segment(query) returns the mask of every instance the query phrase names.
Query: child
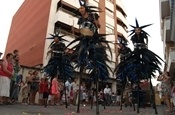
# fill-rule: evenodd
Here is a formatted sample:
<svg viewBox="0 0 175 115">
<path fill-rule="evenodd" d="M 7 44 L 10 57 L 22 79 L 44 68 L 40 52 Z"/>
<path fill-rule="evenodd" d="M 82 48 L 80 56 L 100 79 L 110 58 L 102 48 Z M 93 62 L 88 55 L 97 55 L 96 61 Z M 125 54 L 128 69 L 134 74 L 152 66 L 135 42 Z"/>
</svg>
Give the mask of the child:
<svg viewBox="0 0 175 115">
<path fill-rule="evenodd" d="M 29 95 L 28 95 L 30 90 L 29 85 L 27 82 L 21 87 L 21 93 L 20 91 L 22 99 L 22 103 L 26 105 L 28 104 L 28 99 Z"/>
<path fill-rule="evenodd" d="M 47 107 L 47 102 L 49 94 L 49 85 L 48 80 L 49 79 L 45 78 L 43 84 L 43 102 L 45 107 Z"/>
<path fill-rule="evenodd" d="M 84 107 L 86 103 L 86 101 L 87 95 L 84 89 L 82 95 L 83 103 Z"/>
<path fill-rule="evenodd" d="M 44 78 L 41 78 L 41 80 L 39 84 L 39 104 L 42 105 L 43 105 L 43 94 L 44 90 L 43 92 L 44 86 Z"/>
<path fill-rule="evenodd" d="M 74 94 L 73 87 L 71 87 L 70 96 L 70 102 L 73 106 L 74 100 Z"/>
<path fill-rule="evenodd" d="M 52 81 L 51 92 L 51 93 L 53 97 L 52 104 L 55 105 L 57 104 L 58 100 L 60 95 L 58 87 L 59 83 L 58 85 L 58 80 L 56 76 Z"/>
</svg>

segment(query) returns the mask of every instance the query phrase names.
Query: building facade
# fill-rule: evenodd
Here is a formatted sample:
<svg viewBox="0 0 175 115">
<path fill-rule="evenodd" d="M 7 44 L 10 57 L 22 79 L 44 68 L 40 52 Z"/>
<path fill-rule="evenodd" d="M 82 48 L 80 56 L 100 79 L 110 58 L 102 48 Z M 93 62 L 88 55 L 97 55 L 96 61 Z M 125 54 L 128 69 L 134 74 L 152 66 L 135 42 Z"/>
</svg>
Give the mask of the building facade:
<svg viewBox="0 0 175 115">
<path fill-rule="evenodd" d="M 24 2 L 14 16 L 12 22 L 6 49 L 6 52 L 11 52 L 15 49 L 18 49 L 20 52 L 20 62 L 22 66 L 27 67 L 42 67 L 48 63 L 49 57 L 47 57 L 47 53 L 49 45 L 52 41 L 44 39 L 51 36 L 50 35 L 58 30 L 58 28 L 61 28 L 61 34 L 68 34 L 64 38 L 70 41 L 74 40 L 75 36 L 79 35 L 78 31 L 79 26 L 77 24 L 78 19 L 73 12 L 80 7 L 78 0 L 37 0 L 33 1 L 29 0 L 25 0 Z M 118 37 L 125 36 L 123 37 L 127 38 L 127 29 L 128 25 L 126 19 L 126 11 L 121 1 L 122 0 L 103 0 L 103 2 L 99 0 L 87 0 L 88 4 L 99 7 L 104 11 L 99 14 L 100 18 L 99 19 L 101 26 L 99 33 L 113 34 L 106 37 L 107 40 L 112 41 L 117 41 Z M 116 45 L 110 44 L 112 51 L 112 61 L 109 65 L 113 70 L 118 62 L 117 54 L 118 56 L 118 49 Z M 115 79 L 111 72 L 110 78 Z M 72 28 L 74 28 L 74 32 L 72 32 Z M 112 83 L 114 87 L 116 83 Z M 109 51 L 106 52 L 109 54 Z"/>
<path fill-rule="evenodd" d="M 161 27 L 161 35 L 164 47 L 164 57 L 166 61 L 165 71 L 171 72 L 170 73 L 171 78 L 175 80 L 175 1 L 173 0 L 160 0 L 160 15 L 161 21 L 160 19 L 161 23 L 160 21 Z"/>
</svg>

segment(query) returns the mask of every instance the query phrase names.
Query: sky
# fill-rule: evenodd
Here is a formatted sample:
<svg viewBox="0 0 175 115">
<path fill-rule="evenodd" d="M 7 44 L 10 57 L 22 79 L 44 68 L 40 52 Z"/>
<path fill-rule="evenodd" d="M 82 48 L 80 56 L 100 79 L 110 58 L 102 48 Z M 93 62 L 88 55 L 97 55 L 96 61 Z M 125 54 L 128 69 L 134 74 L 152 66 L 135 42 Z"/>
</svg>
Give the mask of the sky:
<svg viewBox="0 0 175 115">
<path fill-rule="evenodd" d="M 134 25 L 135 27 L 135 18 L 137 18 L 139 25 L 140 26 L 148 24 L 152 24 L 153 22 L 153 25 L 148 27 L 144 29 L 151 37 L 148 38 L 149 41 L 148 46 L 149 50 L 153 51 L 155 53 L 161 57 L 163 59 L 164 59 L 163 48 L 163 43 L 161 39 L 160 28 L 160 21 L 159 4 L 159 0 L 121 0 L 123 3 L 127 12 L 127 20 L 130 25 Z M 153 84 L 154 86 L 158 83 L 156 79 L 152 79 Z M 131 40 L 129 46 L 132 46 Z M 129 30 L 133 29 L 129 27 Z"/>
<path fill-rule="evenodd" d="M 0 0 L 0 52 L 4 53 L 6 45 L 6 44 L 8 37 L 10 28 L 13 15 L 14 15 L 19 7 L 20 7 L 24 0 Z"/>
<path fill-rule="evenodd" d="M 134 25 L 135 27 L 135 18 L 137 18 L 139 25 L 140 26 L 148 24 L 154 24 L 150 26 L 143 29 L 152 37 L 150 37 L 147 39 L 149 40 L 148 47 L 149 49 L 157 54 L 161 57 L 163 58 L 163 43 L 161 39 L 160 28 L 160 21 L 159 4 L 159 0 L 121 0 L 126 9 L 127 13 L 127 20 L 130 25 Z M 133 45 L 132 44 L 131 41 L 129 46 Z M 133 29 L 129 27 L 129 30 Z"/>
<path fill-rule="evenodd" d="M 149 49 L 157 54 L 162 58 L 164 57 L 163 54 L 163 44 L 161 40 L 160 33 L 160 26 L 159 7 L 159 0 L 121 0 L 126 9 L 127 13 L 127 20 L 129 24 L 134 25 L 135 25 L 135 18 L 137 18 L 140 25 L 140 26 L 148 24 L 153 23 L 153 25 L 146 28 L 144 30 L 148 32 L 151 36 L 150 38 L 149 36 L 149 43 L 148 45 Z M 24 0 L 0 0 L 0 52 L 2 52 L 4 53 L 7 40 L 9 33 L 11 23 L 12 19 L 13 16 Z M 132 43 L 130 42 L 129 46 L 132 46 Z"/>
</svg>

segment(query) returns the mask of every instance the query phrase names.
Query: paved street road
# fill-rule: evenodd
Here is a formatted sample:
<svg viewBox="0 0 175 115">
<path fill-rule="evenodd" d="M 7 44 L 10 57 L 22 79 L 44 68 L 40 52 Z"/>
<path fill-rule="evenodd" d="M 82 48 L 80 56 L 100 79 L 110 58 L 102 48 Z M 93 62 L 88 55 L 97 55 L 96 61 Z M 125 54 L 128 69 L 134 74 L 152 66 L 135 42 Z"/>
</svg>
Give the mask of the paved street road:
<svg viewBox="0 0 175 115">
<path fill-rule="evenodd" d="M 92 109 L 91 110 L 89 106 L 84 107 L 82 106 L 81 105 L 80 114 L 78 114 L 74 111 L 76 111 L 76 107 L 74 106 L 69 106 L 68 110 L 67 108 L 66 110 L 64 106 L 50 106 L 46 108 L 43 107 L 43 106 L 23 105 L 18 104 L 14 105 L 0 105 L 0 115 L 96 115 L 95 112 L 95 107 Z M 119 107 L 114 106 L 108 107 L 105 109 L 104 110 L 102 106 L 100 108 L 100 115 L 154 115 L 154 110 L 152 108 L 140 109 L 140 113 L 138 114 L 134 111 L 133 112 L 133 108 L 128 107 L 123 109 L 122 111 L 119 111 Z M 175 115 L 175 112 L 171 113 L 172 114 L 168 113 L 167 114 L 164 112 L 165 108 L 166 107 L 160 106 L 158 108 L 158 115 Z"/>
</svg>

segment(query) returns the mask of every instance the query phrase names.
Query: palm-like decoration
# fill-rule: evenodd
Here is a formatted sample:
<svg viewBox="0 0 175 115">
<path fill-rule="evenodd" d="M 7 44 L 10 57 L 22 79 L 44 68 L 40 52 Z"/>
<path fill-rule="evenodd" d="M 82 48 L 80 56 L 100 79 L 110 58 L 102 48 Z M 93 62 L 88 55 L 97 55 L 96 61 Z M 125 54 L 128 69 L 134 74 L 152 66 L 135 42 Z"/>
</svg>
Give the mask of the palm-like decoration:
<svg viewBox="0 0 175 115">
<path fill-rule="evenodd" d="M 75 68 L 80 68 L 80 76 L 79 80 L 81 80 L 81 77 L 83 73 L 84 68 L 85 69 L 89 69 L 89 73 L 91 77 L 93 75 L 94 78 L 93 79 L 98 82 L 98 79 L 105 80 L 108 78 L 109 78 L 109 70 L 111 70 L 109 66 L 106 63 L 106 61 L 111 61 L 108 59 L 108 55 L 106 53 L 107 48 L 110 52 L 112 54 L 111 50 L 108 43 L 113 43 L 104 39 L 103 37 L 107 35 L 105 34 L 97 34 L 99 35 L 91 36 L 80 37 L 72 41 L 67 47 L 77 42 L 79 42 L 78 44 L 72 47 L 72 50 L 74 50 L 73 55 L 72 53 L 71 60 L 73 60 L 75 63 Z M 79 109 L 76 111 L 79 112 Z M 81 81 L 80 82 L 81 84 Z"/>
<path fill-rule="evenodd" d="M 124 63 L 122 63 L 122 68 L 125 68 L 122 70 L 121 68 L 117 68 L 116 71 L 119 71 L 117 75 L 117 77 L 123 80 L 127 80 L 132 81 L 130 82 L 135 83 L 139 86 L 139 82 L 142 80 L 149 80 L 150 82 L 150 84 L 152 87 L 151 78 L 155 76 L 155 72 L 161 70 L 160 65 L 161 67 L 161 61 L 163 61 L 160 57 L 145 47 L 144 48 L 140 48 L 137 46 L 135 46 L 134 50 L 130 56 L 126 59 Z M 135 29 L 138 28 L 140 29 L 139 39 L 147 39 L 147 35 L 148 36 L 150 35 L 142 29 L 146 27 L 147 27 L 153 24 L 143 25 L 145 26 L 139 26 L 137 19 L 136 20 L 136 26 L 129 25 L 134 29 L 130 31 L 132 33 L 128 36 L 134 35 L 132 36 L 134 39 L 130 39 L 134 42 L 132 43 L 140 43 L 139 40 L 137 42 L 136 38 L 139 36 L 135 34 Z M 153 101 L 154 103 L 155 113 L 157 113 L 157 110 L 155 106 L 155 102 Z M 137 112 L 139 112 L 139 106 L 137 106 Z M 136 98 L 138 98 L 138 102 L 136 103 L 139 103 L 139 97 Z M 153 94 L 153 89 L 151 89 L 151 90 Z M 143 44 L 142 41 L 141 44 Z M 139 90 L 138 93 L 139 95 Z M 126 78 L 127 76 L 127 79 Z"/>
<path fill-rule="evenodd" d="M 43 69 L 44 69 L 44 73 L 45 71 L 51 78 L 51 82 L 54 77 L 59 75 L 59 79 L 60 79 L 65 82 L 67 78 L 68 79 L 71 78 L 73 73 L 73 66 L 71 64 L 70 60 L 69 55 L 65 53 L 65 49 L 66 47 L 64 43 L 61 42 L 64 41 L 68 41 L 63 38 L 66 35 L 59 36 L 57 33 L 56 35 L 50 34 L 52 37 L 46 39 L 53 39 L 58 38 L 60 43 L 56 42 L 55 40 L 51 42 L 51 45 L 50 43 L 49 48 L 52 48 L 52 53 L 54 53 L 54 49 L 55 50 L 57 54 L 56 55 L 56 56 L 51 57 L 51 58 L 48 63 Z M 67 98 L 66 100 L 65 98 L 66 104 L 66 109 L 67 107 Z M 66 96 L 64 97 L 66 98 Z"/>
<path fill-rule="evenodd" d="M 74 70 L 69 68 L 72 68 L 67 54 L 64 53 L 65 48 L 65 44 L 61 42 L 66 41 L 68 41 L 63 38 L 63 37 L 67 35 L 63 35 L 59 36 L 59 34 L 51 34 L 50 33 L 51 37 L 45 39 L 55 39 L 57 37 L 59 40 L 60 44 L 59 44 L 61 48 L 62 51 L 60 51 L 61 55 L 60 53 L 61 56 L 57 57 L 51 57 L 51 58 L 48 63 L 44 68 L 44 70 L 49 76 L 53 77 L 59 74 L 63 74 L 59 72 L 63 72 L 62 70 L 64 69 L 65 71 L 64 72 L 65 76 L 69 77 L 72 75 L 70 74 L 74 71 L 71 70 Z M 51 47 L 57 44 L 57 43 L 53 40 L 49 46 L 49 48 L 53 48 Z M 61 67 L 63 66 L 61 65 L 65 65 L 64 68 L 59 68 Z M 62 78 L 61 75 L 60 77 Z M 71 71 L 72 71 L 71 73 L 70 71 Z"/>
</svg>

